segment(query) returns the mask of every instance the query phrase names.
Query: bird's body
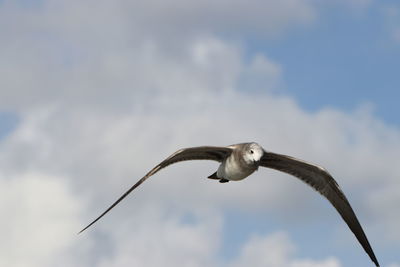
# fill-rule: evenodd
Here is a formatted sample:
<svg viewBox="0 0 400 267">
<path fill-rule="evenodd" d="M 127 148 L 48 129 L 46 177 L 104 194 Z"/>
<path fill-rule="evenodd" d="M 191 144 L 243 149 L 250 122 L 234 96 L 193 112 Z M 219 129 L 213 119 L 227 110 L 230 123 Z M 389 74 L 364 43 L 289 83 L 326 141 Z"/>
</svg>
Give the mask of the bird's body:
<svg viewBox="0 0 400 267">
<path fill-rule="evenodd" d="M 78 233 L 80 233 L 84 231 L 107 213 L 143 182 L 160 170 L 174 163 L 190 160 L 212 160 L 221 162 L 216 172 L 207 178 L 218 180 L 222 183 L 233 181 L 238 181 L 244 179 L 257 170 L 259 166 L 270 168 L 290 174 L 298 178 L 327 198 L 330 203 L 334 206 L 376 266 L 380 266 L 366 236 L 356 216 L 347 199 L 337 183 L 325 169 L 319 166 L 288 156 L 265 151 L 261 146 L 253 142 L 251 143 L 244 143 L 223 147 L 218 147 L 206 146 L 187 148 L 179 150 L 157 165 L 138 181 L 105 211 L 87 226 Z"/>
<path fill-rule="evenodd" d="M 225 161 L 221 163 L 216 173 L 218 178 L 225 179 L 231 181 L 239 181 L 245 178 L 246 178 L 253 173 L 256 169 L 252 166 L 240 165 L 233 155 L 229 156 Z"/>
<path fill-rule="evenodd" d="M 230 181 L 238 181 L 243 179 L 247 177 L 251 174 L 258 169 L 258 164 L 261 157 L 264 153 L 263 149 L 258 144 L 254 143 L 249 143 L 245 144 L 241 144 L 228 146 L 233 149 L 233 152 L 223 160 L 218 169 L 216 173 L 218 178 L 223 179 Z M 248 151 L 248 153 L 243 153 L 244 151 Z"/>
</svg>

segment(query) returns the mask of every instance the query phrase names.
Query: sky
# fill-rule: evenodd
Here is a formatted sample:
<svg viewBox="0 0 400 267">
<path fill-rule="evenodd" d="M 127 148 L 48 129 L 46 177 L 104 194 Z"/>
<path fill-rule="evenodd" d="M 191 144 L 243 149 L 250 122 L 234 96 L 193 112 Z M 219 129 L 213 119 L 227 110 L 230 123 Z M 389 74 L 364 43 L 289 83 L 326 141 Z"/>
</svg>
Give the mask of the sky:
<svg viewBox="0 0 400 267">
<path fill-rule="evenodd" d="M 355 0 L 317 0 L 157 1 L 0 0 L 0 213 L 0 266 L 64 267 L 75 266 L 115 267 L 126 266 L 321 267 L 374 266 L 334 208 L 318 194 L 295 178 L 272 170 L 261 169 L 244 181 L 222 184 L 206 178 L 219 167 L 216 162 L 201 161 L 176 164 L 161 171 L 143 184 L 108 214 L 81 235 L 77 233 L 155 165 L 180 148 L 204 145 L 224 146 L 237 143 L 255 141 L 269 151 L 290 155 L 325 167 L 336 179 L 352 205 L 382 267 L 400 267 L 400 167 L 398 160 L 400 153 L 399 85 L 400 49 L 400 5 L 397 1 Z"/>
</svg>

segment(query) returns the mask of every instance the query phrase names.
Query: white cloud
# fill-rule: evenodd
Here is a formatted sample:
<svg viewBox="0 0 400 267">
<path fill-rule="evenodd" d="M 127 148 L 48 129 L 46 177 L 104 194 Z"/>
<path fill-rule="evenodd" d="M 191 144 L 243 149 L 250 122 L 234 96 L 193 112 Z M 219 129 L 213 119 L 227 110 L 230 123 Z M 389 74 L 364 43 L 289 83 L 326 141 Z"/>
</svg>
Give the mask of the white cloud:
<svg viewBox="0 0 400 267">
<path fill-rule="evenodd" d="M 264 82 L 267 89 L 271 86 L 279 85 L 280 80 L 275 78 L 281 74 L 280 66 L 262 55 L 256 56 L 251 64 L 251 74 L 246 70 L 248 66 L 241 61 L 239 42 L 251 32 L 259 36 L 268 36 L 312 22 L 316 15 L 318 5 L 313 1 L 306 0 L 234 1 L 202 1 L 148 1 L 144 3 L 136 1 L 43 1 L 34 8 L 23 7 L 15 1 L 5 1 L 0 10 L 0 24 L 9 25 L 4 31 L 2 41 L 0 45 L 1 67 L 4 72 L 1 80 L 0 103 L 3 108 L 14 110 L 24 110 L 49 104 L 61 104 L 69 106 L 92 106 L 96 105 L 112 109 L 129 106 L 137 98 L 139 93 L 162 90 L 176 91 L 199 90 L 229 90 L 234 86 L 238 73 L 243 73 L 246 86 L 257 87 L 254 81 Z M 229 42 L 221 41 L 221 35 L 230 36 Z"/>
<path fill-rule="evenodd" d="M 0 81 L 0 103 L 2 107 L 20 112 L 21 124 L 0 146 L 1 191 L 1 209 L 9 215 L 2 234 L 9 243 L 1 243 L 3 266 L 54 266 L 55 259 L 63 259 L 64 266 L 123 266 L 135 264 L 145 266 L 220 266 L 219 252 L 223 246 L 221 239 L 225 211 L 229 209 L 238 212 L 262 212 L 277 218 L 296 218 L 296 223 L 316 221 L 330 212 L 339 218 L 334 222 L 321 222 L 335 226 L 340 219 L 333 209 L 328 210 L 320 196 L 289 176 L 262 169 L 246 181 L 223 185 L 205 178 L 215 170 L 217 164 L 208 162 L 182 163 L 164 170 L 148 181 L 88 233 L 75 238 L 75 232 L 100 211 L 124 190 L 156 164 L 178 148 L 205 144 L 222 145 L 255 140 L 269 150 L 289 154 L 324 165 L 337 179 L 360 215 L 361 221 L 374 226 L 374 237 L 400 223 L 400 218 L 392 215 L 399 196 L 392 188 L 398 188 L 400 137 L 399 129 L 386 125 L 364 108 L 348 113 L 328 109 L 313 113 L 305 112 L 289 97 L 276 96 L 269 92 L 282 85 L 284 68 L 263 54 L 247 57 L 244 53 L 245 45 L 218 37 L 218 32 L 244 34 L 270 35 L 312 21 L 316 11 L 310 1 L 280 1 L 228 2 L 218 2 L 213 8 L 202 2 L 172 1 L 170 6 L 179 5 L 180 9 L 172 8 L 161 10 L 165 3 L 154 1 L 140 4 L 124 1 L 98 1 L 86 2 L 48 1 L 36 9 L 19 9 L 11 1 L 4 3 L 0 11 L 0 22 L 10 25 L 0 45 L 0 68 L 6 72 Z M 336 258 L 317 260 L 294 256 L 294 245 L 284 233 L 267 237 L 254 237 L 245 245 L 240 257 L 230 264 L 234 266 L 255 266 L 269 260 L 284 266 L 340 266 Z M 362 258 L 363 253 L 346 227 L 341 226 L 352 239 L 349 246 Z M 194 222 L 184 223 L 186 214 L 195 216 Z M 264 248 L 275 252 L 267 260 Z M 88 203 L 80 203 L 84 195 Z M 327 234 L 326 243 L 332 237 Z"/>
<path fill-rule="evenodd" d="M 245 68 L 244 67 L 238 82 L 238 87 L 250 92 L 261 92 L 265 91 L 270 92 L 274 89 L 280 89 L 282 81 L 281 77 L 282 75 L 282 67 L 276 63 L 271 61 L 262 54 L 257 54 L 259 55 L 255 55 L 251 62 Z"/>
<path fill-rule="evenodd" d="M 0 101 L 2 108 L 24 110 L 49 104 L 62 104 L 70 106 L 83 105 L 98 105 L 114 108 L 129 105 L 137 98 L 137 94 L 155 90 L 185 91 L 190 90 L 226 90 L 231 88 L 240 69 L 238 45 L 234 43 L 223 42 L 213 36 L 218 32 L 236 34 L 238 39 L 250 32 L 260 35 L 271 35 L 271 32 L 282 32 L 286 28 L 296 27 L 301 24 L 306 24 L 313 19 L 315 11 L 311 3 L 306 0 L 262 1 L 209 1 L 205 2 L 191 1 L 152 1 L 148 2 L 128 1 L 57 1 L 44 1 L 35 8 L 27 8 L 15 1 L 5 1 L 0 10 L 0 23 L 9 26 L 4 30 L 0 50 L 1 61 L 0 66 L 3 71 L 1 82 Z M 268 67 L 276 73 L 272 64 Z"/>
<path fill-rule="evenodd" d="M 325 260 L 319 261 L 299 259 L 294 258 L 293 255 L 295 250 L 295 246 L 285 233 L 279 232 L 266 237 L 262 237 L 256 236 L 250 239 L 244 246 L 239 257 L 231 266 L 236 267 L 254 266 L 255 267 L 261 266 L 282 267 L 337 267 L 341 266 L 338 260 L 334 258 L 329 258 Z"/>
<path fill-rule="evenodd" d="M 348 115 L 331 109 L 314 114 L 305 113 L 289 99 L 262 95 L 255 96 L 234 92 L 227 93 L 211 92 L 200 95 L 195 99 L 160 94 L 153 97 L 151 104 L 144 104 L 121 116 L 97 114 L 59 110 L 33 111 L 26 115 L 19 128 L 1 145 L 0 164 L 2 170 L 15 176 L 25 170 L 59 173 L 66 177 L 74 190 L 81 196 L 91 196 L 91 201 L 84 221 L 88 222 L 111 203 L 120 194 L 157 163 L 174 151 L 181 147 L 206 144 L 221 145 L 250 140 L 256 140 L 268 149 L 297 156 L 326 166 L 342 186 L 359 215 L 363 226 L 372 225 L 376 232 L 366 231 L 374 247 L 373 237 L 382 231 L 390 230 L 386 225 L 398 225 L 400 219 L 391 215 L 396 208 L 396 191 L 389 196 L 385 190 L 398 187 L 396 176 L 399 171 L 395 161 L 399 148 L 399 132 L 375 120 L 365 109 Z M 210 162 L 189 162 L 171 166 L 150 179 L 91 230 L 105 236 L 107 241 L 98 246 L 108 247 L 112 252 L 101 257 L 96 263 L 117 266 L 127 261 L 143 261 L 149 265 L 157 265 L 167 254 L 145 261 L 148 256 L 131 256 L 123 246 L 131 238 L 158 251 L 167 245 L 175 248 L 183 243 L 171 237 L 161 244 L 154 243 L 158 239 L 146 231 L 163 228 L 156 236 L 176 232 L 177 236 L 187 236 L 201 247 L 188 247 L 171 259 L 171 264 L 184 255 L 194 255 L 195 263 L 215 260 L 205 244 L 214 243 L 207 239 L 202 239 L 208 230 L 220 227 L 218 223 L 182 226 L 177 220 L 193 210 L 223 216 L 226 209 L 250 213 L 265 213 L 284 220 L 296 218 L 296 223 L 319 221 L 328 214 L 333 214 L 337 220 L 333 222 L 322 220 L 325 225 L 339 225 L 346 237 L 346 246 L 363 260 L 366 256 L 338 215 L 319 195 L 289 176 L 266 170 L 261 170 L 245 181 L 223 185 L 205 178 L 215 170 L 217 164 Z M 155 213 L 168 214 L 160 219 L 143 216 L 150 209 L 155 209 Z M 152 240 L 142 240 L 130 224 L 139 229 L 141 234 L 152 236 Z M 335 264 L 328 260 L 322 263 L 310 260 L 311 264 Z M 240 105 L 231 108 L 230 104 L 239 101 Z M 220 233 L 216 230 L 213 235 L 218 240 Z M 162 223 L 172 221 L 166 229 Z M 333 238 L 326 232 L 326 240 Z M 377 162 L 376 151 L 381 151 Z M 302 260 L 296 264 L 307 264 Z M 219 94 L 224 100 L 216 99 Z"/>
<path fill-rule="evenodd" d="M 77 197 L 68 191 L 68 186 L 64 180 L 57 179 L 57 177 L 45 175 L 37 173 L 27 173 L 22 175 L 10 177 L 0 176 L 0 211 L 2 215 L 2 219 L 0 223 L 0 233 L 2 237 L 0 244 L 0 265 L 5 266 L 50 266 L 55 263 L 65 250 L 69 250 L 74 238 L 75 229 L 82 223 L 78 220 L 80 209 L 78 205 Z"/>
<path fill-rule="evenodd" d="M 380 217 L 385 218 L 384 222 L 386 238 L 396 243 L 400 240 L 400 232 L 398 229 L 398 224 L 400 221 L 400 217 L 399 213 L 393 211 L 393 203 L 399 203 L 400 199 L 400 195 L 398 191 L 399 186 L 399 182 L 395 182 L 392 186 L 385 186 L 374 191 L 368 196 L 367 202 L 375 214 Z"/>
<path fill-rule="evenodd" d="M 113 254 L 99 262 L 99 266 L 124 266 L 128 265 L 147 266 L 203 266 L 217 266 L 216 261 L 217 253 L 220 247 L 221 225 L 221 218 L 218 216 L 202 214 L 193 221 L 189 222 L 182 221 L 182 215 L 175 214 L 174 212 L 167 214 L 161 209 L 157 209 L 139 213 L 134 216 L 136 219 L 130 223 L 132 227 L 129 235 L 127 235 L 125 230 L 120 231 L 115 228 L 109 228 L 107 232 L 114 233 L 112 241 Z"/>
</svg>

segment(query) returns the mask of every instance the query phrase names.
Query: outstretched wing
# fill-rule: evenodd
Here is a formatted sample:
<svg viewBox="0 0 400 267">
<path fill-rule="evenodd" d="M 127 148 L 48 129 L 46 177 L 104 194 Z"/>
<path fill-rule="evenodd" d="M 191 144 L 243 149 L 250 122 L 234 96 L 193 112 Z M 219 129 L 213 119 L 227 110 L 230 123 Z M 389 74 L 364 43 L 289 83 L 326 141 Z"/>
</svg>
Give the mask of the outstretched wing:
<svg viewBox="0 0 400 267">
<path fill-rule="evenodd" d="M 117 200 L 106 210 L 99 216 L 93 221 L 79 232 L 78 234 L 82 232 L 88 228 L 96 222 L 113 208 L 120 202 L 130 193 L 147 179 L 163 168 L 175 163 L 182 161 L 193 160 L 212 160 L 216 161 L 221 162 L 232 152 L 232 148 L 224 147 L 203 146 L 197 147 L 181 149 L 174 153 L 151 170 L 143 177 L 137 182 Z"/>
<path fill-rule="evenodd" d="M 295 158 L 266 151 L 261 159 L 261 166 L 270 168 L 287 173 L 299 178 L 317 191 L 322 195 L 327 198 L 336 209 L 347 224 L 373 262 L 379 267 L 379 264 L 377 260 L 366 236 L 350 204 L 337 183 L 329 173 L 324 168 L 299 160 Z"/>
</svg>

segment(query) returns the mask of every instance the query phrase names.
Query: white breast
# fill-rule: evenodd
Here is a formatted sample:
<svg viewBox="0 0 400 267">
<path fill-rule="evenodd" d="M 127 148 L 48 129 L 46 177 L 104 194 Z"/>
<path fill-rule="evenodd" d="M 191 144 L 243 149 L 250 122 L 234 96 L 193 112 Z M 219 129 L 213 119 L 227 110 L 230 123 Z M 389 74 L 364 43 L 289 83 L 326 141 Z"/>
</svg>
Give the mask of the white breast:
<svg viewBox="0 0 400 267">
<path fill-rule="evenodd" d="M 235 181 L 244 179 L 255 171 L 255 169 L 240 165 L 238 161 L 232 156 L 230 156 L 220 165 L 217 171 L 217 176 L 220 178 L 224 178 L 228 180 L 232 180 Z"/>
</svg>

